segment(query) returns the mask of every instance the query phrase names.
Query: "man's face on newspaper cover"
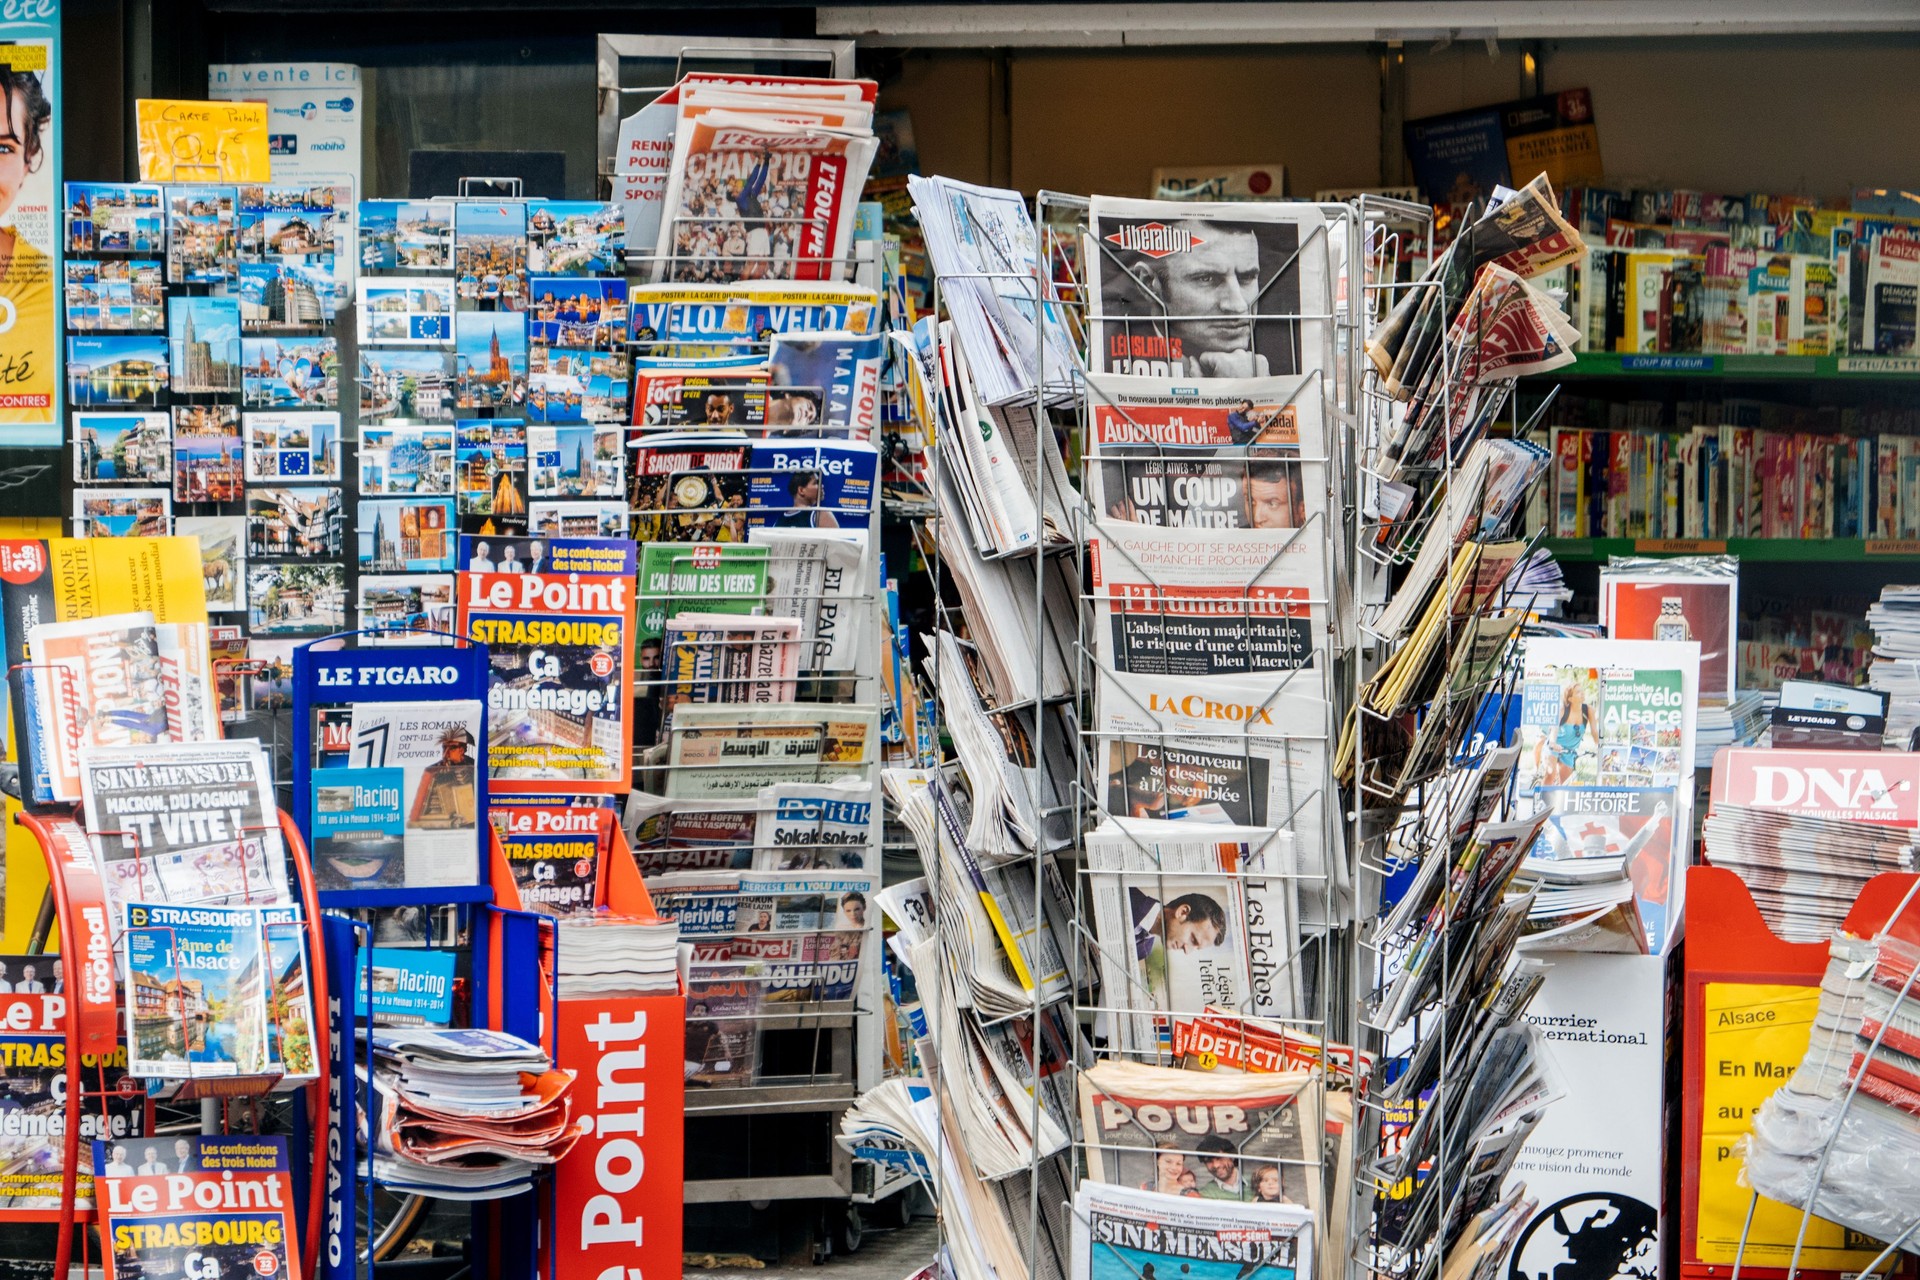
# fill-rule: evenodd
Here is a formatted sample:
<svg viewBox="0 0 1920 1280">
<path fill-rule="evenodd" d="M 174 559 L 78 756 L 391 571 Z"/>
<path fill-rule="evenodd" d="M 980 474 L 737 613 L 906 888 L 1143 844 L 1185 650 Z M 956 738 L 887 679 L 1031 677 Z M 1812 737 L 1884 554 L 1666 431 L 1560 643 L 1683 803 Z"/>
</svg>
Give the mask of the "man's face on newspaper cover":
<svg viewBox="0 0 1920 1280">
<path fill-rule="evenodd" d="M 1220 932 L 1215 922 L 1197 913 L 1186 903 L 1178 903 L 1167 912 L 1165 932 L 1166 944 L 1169 950 L 1182 952 L 1203 950 L 1219 945 Z"/>
<path fill-rule="evenodd" d="M 1235 367 L 1220 356 L 1251 352 L 1252 316 L 1257 309 L 1260 280 L 1259 245 L 1252 232 L 1227 230 L 1216 224 L 1195 222 L 1186 227 L 1195 234 L 1195 248 L 1159 260 L 1160 289 L 1166 315 L 1179 318 L 1168 322 L 1169 335 L 1179 339 L 1189 373 L 1201 376 L 1257 376 L 1265 370 L 1249 367 Z"/>
</svg>

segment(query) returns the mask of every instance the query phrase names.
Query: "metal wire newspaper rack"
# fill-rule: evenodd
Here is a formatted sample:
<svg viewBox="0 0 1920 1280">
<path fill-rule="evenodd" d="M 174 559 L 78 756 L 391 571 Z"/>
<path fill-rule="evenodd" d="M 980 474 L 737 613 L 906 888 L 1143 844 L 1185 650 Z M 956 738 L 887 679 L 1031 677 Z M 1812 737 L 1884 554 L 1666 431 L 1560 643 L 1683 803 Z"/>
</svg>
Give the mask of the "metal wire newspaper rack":
<svg viewBox="0 0 1920 1280">
<path fill-rule="evenodd" d="M 1040 841 L 999 866 L 998 892 L 1021 891 L 1021 928 L 1044 934 L 1049 924 L 1065 923 L 1066 984 L 1032 983 L 1029 1007 L 1013 1017 L 1037 1030 L 1072 998 L 1074 1023 L 1054 1064 L 1028 1058 L 1028 1131 L 1040 1134 L 1043 1109 L 1061 1110 L 1067 1132 L 1097 1084 L 1096 1043 L 1108 1058 L 1158 1066 L 1173 1062 L 1176 1038 L 1213 1019 L 1217 1061 L 1245 1063 L 1289 1035 L 1294 1064 L 1320 1053 L 1339 1056 L 1332 1070 L 1309 1073 L 1310 1110 L 1350 1136 L 1354 1126 L 1333 1119 L 1346 1109 L 1327 1087 L 1329 1073 L 1357 1084 L 1359 1061 L 1331 1046 L 1351 1027 L 1343 926 L 1350 875 L 1332 764 L 1338 694 L 1333 673 L 1350 660 L 1340 634 L 1347 607 L 1338 597 L 1344 551 L 1341 449 L 1354 430 L 1356 322 L 1341 305 L 1337 264 L 1358 261 L 1358 223 L 1350 206 L 1315 207 L 1308 230 L 1281 260 L 1264 264 L 1244 319 L 1286 327 L 1285 369 L 1273 369 L 1275 380 L 1292 383 L 1273 406 L 1275 416 L 1313 413 L 1323 443 L 1262 452 L 1228 447 L 1189 451 L 1185 459 L 1224 457 L 1207 478 L 1244 496 L 1261 465 L 1289 468 L 1283 533 L 1258 532 L 1268 549 L 1227 589 L 1208 584 L 1209 613 L 1239 633 L 1241 656 L 1188 667 L 1156 665 L 1130 637 L 1165 640 L 1193 587 L 1165 581 L 1128 549 L 1089 554 L 1087 536 L 1104 526 L 1157 533 L 1153 520 L 1110 500 L 1107 511 L 1090 509 L 1073 494 L 1069 538 L 1050 537 L 1042 501 L 1028 544 L 1014 551 L 980 551 L 979 561 L 1072 565 L 1074 636 L 1067 647 L 1068 692 L 1049 694 L 1048 580 L 1044 568 L 1019 581 L 1033 596 L 1031 636 L 1010 635 L 1006 619 L 967 615 L 975 635 L 991 627 L 996 644 L 1033 644 L 1032 686 L 1018 696 L 973 698 L 995 726 L 1016 720 L 1036 767 L 1021 772 L 1030 819 L 1070 818 L 1071 841 L 1057 850 Z M 1200 322 L 1216 317 L 1178 314 L 1162 300 L 1157 315 L 1102 313 L 1084 269 L 1093 203 L 1084 198 L 1043 191 L 1035 200 L 1033 266 L 1023 270 L 1005 253 L 1004 270 L 942 275 L 936 282 L 937 305 L 959 279 L 989 284 L 1000 296 L 1022 288 L 1037 350 L 1026 392 L 992 409 L 994 425 L 1004 427 L 1016 412 L 1035 425 L 1033 456 L 1019 458 L 1031 495 L 1046 495 L 1056 413 L 1072 424 L 1089 453 L 1098 417 L 1141 425 L 1085 372 L 1086 342 L 1113 321 Z M 1241 927 L 1248 886 L 1255 883 L 1286 901 L 1279 954 L 1268 943 L 1257 1006 L 1246 969 L 1236 998 L 1209 1000 L 1144 976 L 1132 947 L 1146 925 L 1148 954 L 1177 951 L 1151 936 L 1155 919 L 1177 909 L 1193 920 L 1193 904 L 1172 905 L 1196 884 L 1228 897 Z M 1162 760 L 1158 796 L 1131 805 L 1130 767 L 1174 744 L 1206 756 L 1236 782 L 1242 812 L 1211 815 L 1254 823 L 1258 834 L 1235 833 L 1249 861 L 1199 867 L 1179 863 L 1127 825 L 1126 818 L 1192 808 L 1172 798 Z M 1073 1170 L 1079 1163 L 1156 1161 L 1158 1144 L 1143 1132 L 1105 1140 L 1083 1133 L 1071 1141 L 1072 1163 L 1036 1144 L 1023 1178 L 1001 1183 L 997 1201 L 1015 1223 L 1029 1276 L 1065 1273 Z M 1161 723 L 1167 691 L 1124 688 L 1126 677 L 1170 677 L 1181 698 L 1228 672 L 1263 683 L 1213 727 Z M 1293 1155 L 1270 1160 L 1289 1198 L 1323 1207 L 1334 1203 L 1340 1162 L 1295 1129 Z M 1312 586 L 1265 599 L 1270 573 L 1288 554 L 1313 561 Z M 1083 585 L 1100 581 L 1101 558 L 1138 576 L 1125 599 Z M 1279 663 L 1248 662 L 1246 636 L 1262 623 L 1278 636 Z M 1182 457 L 1143 428 L 1133 460 L 1162 468 Z M 1072 335 L 1079 363 L 1051 378 L 1050 327 Z M 1055 895 L 1048 869 L 1056 852 L 1073 857 L 1071 904 Z M 949 522 L 962 517 L 952 506 L 946 447 L 935 449 L 935 485 Z M 1290 1123 L 1275 1112 L 1245 1137 L 1247 1152 L 1262 1148 Z M 1302 295 L 1298 265 L 1302 255 L 1318 255 L 1320 288 Z M 1052 776 L 1047 738 L 1064 728 L 1066 776 Z M 1110 647 L 1097 626 L 1114 627 L 1113 650 L 1126 670 L 1100 673 L 1100 655 Z M 1292 280 L 1289 304 L 1271 307 L 1260 300 L 1283 277 Z M 963 650 L 942 644 L 930 664 L 936 684 L 947 689 L 940 663 Z M 1306 722 L 1260 733 L 1288 705 Z M 1317 871 L 1292 865 L 1298 843 L 1321 859 Z M 1083 468 L 1117 464 L 1125 453 L 1109 446 Z M 1215 524 L 1247 531 L 1262 523 L 1248 514 Z M 1101 817 L 1119 818 L 1091 841 L 1086 830 Z M 1297 995 L 1286 974 L 1310 972 Z M 1207 843 L 1207 826 L 1188 826 L 1197 842 Z M 1262 777 L 1257 808 L 1250 800 L 1255 775 Z M 942 446 L 956 426 L 942 415 Z M 1314 927 L 1297 926 L 1303 901 Z M 936 609 L 937 625 L 952 625 L 950 613 Z M 1121 617 L 1130 602 L 1140 617 Z M 1130 942 L 1115 946 L 1116 927 Z"/>
<path fill-rule="evenodd" d="M 1107 210 L 1108 227 L 1093 227 L 1091 205 L 1066 227 L 1061 292 L 1103 301 L 1082 311 L 1092 362 L 1109 368 L 1145 347 L 1148 365 L 1169 384 L 1122 398 L 1127 378 L 1091 373 L 1082 384 L 1084 535 L 1085 602 L 1076 686 L 1094 702 L 1076 794 L 1085 822 L 1074 913 L 1084 955 L 1097 960 L 1100 996 L 1078 1005 L 1108 1059 L 1295 1067 L 1319 1057 L 1298 1113 L 1349 1137 L 1357 1060 L 1340 1061 L 1335 1045 L 1351 1036 L 1342 938 L 1352 889 L 1331 762 L 1340 704 L 1335 674 L 1346 658 L 1340 442 L 1352 434 L 1354 322 L 1343 303 L 1343 264 L 1356 260 L 1357 223 L 1348 205 L 1182 209 L 1161 237 L 1226 225 L 1225 239 L 1252 235 L 1261 252 L 1242 285 L 1249 339 L 1278 330 L 1283 341 L 1250 370 L 1271 384 L 1239 383 L 1248 398 L 1227 416 L 1228 438 L 1201 438 L 1161 407 L 1204 392 L 1205 359 L 1179 349 L 1182 329 L 1204 344 L 1218 311 L 1175 309 L 1175 283 L 1121 257 L 1120 248 L 1154 227 L 1144 207 Z M 1223 1134 L 1202 1140 L 1176 1173 L 1165 1155 L 1169 1135 L 1132 1118 L 1112 1134 L 1079 1134 L 1090 1163 L 1138 1164 L 1151 1152 L 1154 1186 L 1168 1191 L 1205 1181 L 1204 1195 L 1283 1200 L 1317 1207 L 1315 1267 L 1336 1244 L 1339 1149 L 1276 1130 L 1307 1122 L 1277 1108 L 1226 1142 L 1242 1192 L 1219 1185 Z M 1138 937 L 1140 908 L 1193 921 L 1193 899 L 1223 898 L 1246 951 L 1239 990 L 1174 978 L 1192 955 L 1175 955 L 1177 923 L 1160 925 L 1165 940 Z M 1163 827 L 1149 843 L 1126 818 L 1189 816 L 1239 823 L 1240 860 L 1201 859 Z M 1217 570 L 1153 546 L 1153 535 L 1184 522 L 1205 532 Z M 1256 228 L 1294 227 L 1276 262 Z M 1140 980 L 1163 946 L 1167 977 Z M 1214 685 L 1236 691 L 1216 712 L 1211 705 Z"/>
</svg>

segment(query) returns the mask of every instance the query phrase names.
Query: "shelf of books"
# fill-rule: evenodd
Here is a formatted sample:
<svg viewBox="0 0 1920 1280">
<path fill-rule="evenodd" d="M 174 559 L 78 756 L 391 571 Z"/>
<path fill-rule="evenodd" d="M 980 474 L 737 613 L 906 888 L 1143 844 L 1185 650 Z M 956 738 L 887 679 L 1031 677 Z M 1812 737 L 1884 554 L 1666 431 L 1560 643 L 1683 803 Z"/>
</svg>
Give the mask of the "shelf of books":
<svg viewBox="0 0 1920 1280">
<path fill-rule="evenodd" d="M 1920 539 L 1806 538 L 1548 538 L 1538 544 L 1562 563 L 1606 562 L 1616 556 L 1672 556 L 1729 555 L 1745 563 L 1901 562 L 1920 559 Z"/>
<path fill-rule="evenodd" d="M 1865 354 L 1843 355 L 1729 354 L 1633 352 L 1580 350 L 1572 363 L 1547 375 L 1556 380 L 1575 378 L 1685 378 L 1829 380 L 1920 380 L 1920 357 Z"/>
</svg>

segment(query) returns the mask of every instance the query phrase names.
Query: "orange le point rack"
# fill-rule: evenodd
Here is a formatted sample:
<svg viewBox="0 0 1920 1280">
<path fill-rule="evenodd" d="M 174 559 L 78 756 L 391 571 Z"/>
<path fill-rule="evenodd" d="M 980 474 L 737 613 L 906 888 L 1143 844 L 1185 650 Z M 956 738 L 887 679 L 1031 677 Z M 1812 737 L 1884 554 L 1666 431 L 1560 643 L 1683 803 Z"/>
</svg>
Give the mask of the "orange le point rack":
<svg viewBox="0 0 1920 1280">
<path fill-rule="evenodd" d="M 21 810 L 15 820 L 33 835 L 47 863 L 51 896 L 64 951 L 74 966 L 63 1021 L 65 1044 L 65 1115 L 60 1208 L 40 1219 L 59 1223 L 53 1273 L 65 1276 L 69 1268 L 75 1224 L 95 1222 L 97 1211 L 76 1206 L 82 1107 L 87 1096 L 81 1082 L 82 1055 L 110 1055 L 117 1049 L 123 1021 L 114 974 L 115 954 L 104 883 L 91 841 L 74 814 L 58 810 L 35 813 Z M 315 1011 L 312 1030 L 317 1075 L 301 1088 L 308 1094 L 305 1121 L 295 1134 L 306 1139 L 311 1157 L 301 1244 L 302 1275 L 313 1276 L 324 1215 L 324 1197 L 327 1179 L 326 1102 L 332 1082 L 331 1027 L 323 1014 L 329 999 L 319 922 L 319 907 L 308 854 L 298 828 L 286 813 L 278 812 L 278 824 L 296 874 L 310 957 L 307 975 Z"/>
<path fill-rule="evenodd" d="M 573 1093 L 574 1113 L 589 1129 L 555 1168 L 554 1221 L 542 1238 L 553 1243 L 544 1271 L 559 1257 L 582 1274 L 678 1274 L 681 1268 L 685 1077 L 683 1063 L 686 1003 L 684 993 L 563 999 L 551 996 L 556 984 L 542 981 L 543 1024 L 555 1028 L 557 1066 L 579 1072 Z M 646 920 L 658 918 L 626 836 L 611 810 L 599 810 L 597 835 L 602 853 L 595 905 L 613 915 Z M 492 878 L 500 908 L 522 909 L 522 899 L 496 828 L 491 842 Z M 493 962 L 497 965 L 507 948 L 494 947 Z M 490 984 L 496 994 L 507 985 L 497 980 Z"/>
</svg>

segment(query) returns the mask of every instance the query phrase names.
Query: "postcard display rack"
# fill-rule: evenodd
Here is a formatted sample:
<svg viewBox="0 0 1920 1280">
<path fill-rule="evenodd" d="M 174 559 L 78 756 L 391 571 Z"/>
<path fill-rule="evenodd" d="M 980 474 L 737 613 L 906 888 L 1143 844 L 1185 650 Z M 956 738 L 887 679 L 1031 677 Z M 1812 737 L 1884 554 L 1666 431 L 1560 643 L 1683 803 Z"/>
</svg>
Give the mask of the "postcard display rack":
<svg viewBox="0 0 1920 1280">
<path fill-rule="evenodd" d="M 46 860 L 51 904 L 66 956 L 74 960 L 59 1030 L 64 1039 L 63 1118 L 58 1208 L 5 1211 L 7 1221 L 56 1223 L 53 1274 L 67 1275 L 77 1227 L 101 1221 L 97 1199 L 82 1207 L 75 1185 L 82 1159 L 91 1163 L 92 1153 L 82 1149 L 82 1133 L 119 1133 L 108 1103 L 126 1104 L 125 1090 L 107 1087 L 104 1064 L 122 1056 L 127 1022 L 115 973 L 118 939 L 109 925 L 109 900 L 102 868 L 77 809 L 47 805 L 21 809 L 15 820 L 31 834 Z M 311 1022 L 315 1075 L 297 1089 L 291 1116 L 295 1149 L 306 1153 L 292 1164 L 301 1264 L 311 1275 L 324 1233 L 328 1179 L 328 1116 L 338 1082 L 325 1019 Z M 276 1090 L 280 1077 L 189 1076 L 167 1095 L 169 1102 L 200 1101 L 204 1131 L 218 1132 L 222 1109 Z M 295 879 L 307 957 L 323 954 L 323 927 L 312 869 L 299 828 L 283 810 L 275 818 Z M 307 991 L 316 1010 L 329 1000 L 328 976 L 319 964 L 307 964 Z M 141 1127 L 151 1136 L 153 1101 L 142 1100 L 148 1117 Z M 83 1266 L 90 1233 L 81 1231 Z"/>
<path fill-rule="evenodd" d="M 282 704 L 295 644 L 355 627 L 385 629 L 384 644 L 421 644 L 420 632 L 454 629 L 453 576 L 461 534 L 491 536 L 498 560 L 539 555 L 526 541 L 562 536 L 625 537 L 626 293 L 617 208 L 605 204 L 466 197 L 352 203 L 345 187 L 69 182 L 65 187 L 67 252 L 65 292 L 74 527 L 78 536 L 199 536 L 217 652 L 254 659 L 269 678 L 240 681 L 225 715 Z"/>
</svg>

